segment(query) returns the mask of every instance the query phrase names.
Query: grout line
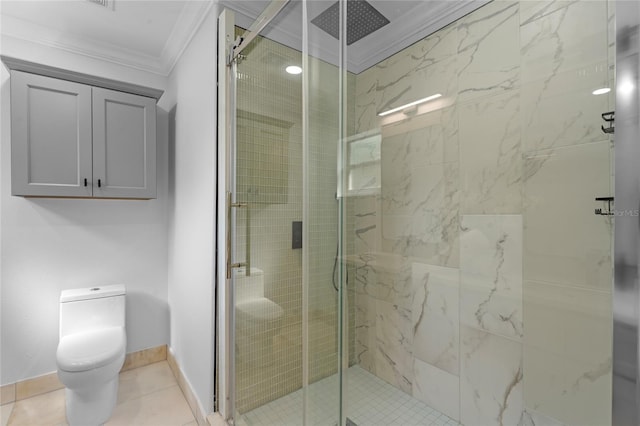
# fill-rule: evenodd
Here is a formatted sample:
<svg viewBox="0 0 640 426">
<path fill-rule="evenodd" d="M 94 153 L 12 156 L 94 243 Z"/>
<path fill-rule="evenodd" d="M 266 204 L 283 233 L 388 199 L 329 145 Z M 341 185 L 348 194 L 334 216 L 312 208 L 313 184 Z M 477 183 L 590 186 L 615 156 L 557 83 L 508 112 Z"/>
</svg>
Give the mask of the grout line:
<svg viewBox="0 0 640 426">
<path fill-rule="evenodd" d="M 0 412 L 2 413 L 2 417 L 3 421 L 0 426 L 7 426 L 12 414 L 15 406 L 15 402 L 10 402 L 0 406 Z M 6 410 L 10 405 L 10 409 L 8 414 L 6 415 L 4 414 L 4 410 Z"/>
<path fill-rule="evenodd" d="M 131 395 L 125 400 L 116 403 L 116 405 L 120 405 L 125 403 L 131 401 L 137 400 L 154 394 L 161 391 L 164 391 L 175 386 L 180 386 L 175 376 L 171 375 L 173 381 L 169 384 L 156 388 L 149 392 L 142 394 Z M 147 367 L 151 365 L 158 364 L 163 362 L 167 363 L 167 367 L 170 369 L 169 364 L 165 361 L 160 361 L 145 365 L 141 367 L 137 367 L 126 370 L 119 373 L 119 380 L 121 380 L 122 375 L 131 372 Z M 120 388 L 122 382 L 119 382 L 119 390 Z"/>
</svg>

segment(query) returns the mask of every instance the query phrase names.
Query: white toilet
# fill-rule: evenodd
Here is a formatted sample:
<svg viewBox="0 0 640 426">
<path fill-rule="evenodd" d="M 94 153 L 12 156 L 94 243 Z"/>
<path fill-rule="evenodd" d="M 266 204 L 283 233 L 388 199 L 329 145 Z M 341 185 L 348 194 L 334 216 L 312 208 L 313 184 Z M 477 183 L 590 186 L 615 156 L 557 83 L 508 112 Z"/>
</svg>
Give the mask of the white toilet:
<svg viewBox="0 0 640 426">
<path fill-rule="evenodd" d="M 264 272 L 257 268 L 250 268 L 250 275 L 246 276 L 246 268 L 235 269 L 235 287 L 236 323 L 236 337 L 237 357 L 240 362 L 260 367 L 266 366 L 272 363 L 274 359 L 273 352 L 273 338 L 279 334 L 282 323 L 283 309 L 264 295 Z"/>
<path fill-rule="evenodd" d="M 60 339 L 57 352 L 58 377 L 65 386 L 67 420 L 71 426 L 80 425 L 101 425 L 109 419 L 116 404 L 118 387 L 118 374 L 124 362 L 126 345 L 125 320 L 125 285 L 112 285 L 99 287 L 68 290 L 62 291 L 60 298 Z"/>
</svg>

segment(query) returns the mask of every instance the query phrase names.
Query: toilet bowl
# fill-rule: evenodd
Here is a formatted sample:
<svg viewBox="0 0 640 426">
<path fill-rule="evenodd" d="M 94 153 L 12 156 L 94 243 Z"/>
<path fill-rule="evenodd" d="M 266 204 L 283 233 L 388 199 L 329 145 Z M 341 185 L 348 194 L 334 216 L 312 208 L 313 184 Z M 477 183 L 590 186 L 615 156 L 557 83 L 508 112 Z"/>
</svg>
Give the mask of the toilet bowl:
<svg viewBox="0 0 640 426">
<path fill-rule="evenodd" d="M 70 425 L 101 425 L 109 419 L 117 401 L 118 381 L 118 374 L 124 362 L 126 349 L 125 314 L 125 287 L 121 285 L 66 290 L 61 293 L 60 302 L 60 339 L 56 355 L 59 379 L 65 386 L 66 408 L 67 419 Z"/>
<path fill-rule="evenodd" d="M 239 362 L 259 367 L 264 367 L 272 364 L 275 358 L 273 354 L 273 340 L 280 332 L 284 311 L 280 306 L 264 296 L 264 272 L 257 268 L 251 268 L 248 277 L 245 268 L 240 268 L 235 271 L 235 281 L 236 331 L 236 340 L 237 358 Z"/>
</svg>

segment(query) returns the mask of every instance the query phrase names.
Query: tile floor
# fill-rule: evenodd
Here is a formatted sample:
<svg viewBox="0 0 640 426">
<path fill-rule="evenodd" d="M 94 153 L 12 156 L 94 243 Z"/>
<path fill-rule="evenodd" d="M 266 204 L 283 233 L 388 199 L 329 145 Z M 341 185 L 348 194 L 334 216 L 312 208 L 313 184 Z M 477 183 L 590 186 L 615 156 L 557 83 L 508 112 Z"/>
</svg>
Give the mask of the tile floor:
<svg viewBox="0 0 640 426">
<path fill-rule="evenodd" d="M 150 425 L 193 426 L 197 424 L 166 360 L 121 373 L 118 396 L 118 401 L 111 418 L 105 425 L 109 426 L 124 425 Z M 64 389 L 59 390 L 1 406 L 0 411 L 2 421 L 1 426 L 66 425 Z"/>
<path fill-rule="evenodd" d="M 392 386 L 358 366 L 353 366 L 347 370 L 346 385 L 346 408 L 347 417 L 358 426 L 457 426 L 459 423 Z M 238 423 L 242 426 L 297 426 L 302 424 L 303 389 L 294 392 L 246 413 Z M 338 376 L 334 375 L 309 385 L 308 394 L 309 424 L 319 426 L 334 426 L 337 422 L 337 414 L 338 392 Z"/>
<path fill-rule="evenodd" d="M 163 361 L 121 373 L 118 400 L 114 413 L 105 426 L 128 425 L 147 425 L 196 426 L 196 422 L 184 397 L 166 361 Z M 457 422 L 397 389 L 359 367 L 355 366 L 347 370 L 346 403 L 347 416 L 359 426 L 458 426 Z M 0 406 L 1 426 L 66 425 L 64 394 L 64 389 Z M 301 389 L 244 414 L 238 425 L 255 426 L 298 426 L 302 424 L 303 391 Z M 321 426 L 334 426 L 338 419 L 331 413 L 337 413 L 337 374 L 311 384 L 308 390 L 309 424 Z"/>
</svg>

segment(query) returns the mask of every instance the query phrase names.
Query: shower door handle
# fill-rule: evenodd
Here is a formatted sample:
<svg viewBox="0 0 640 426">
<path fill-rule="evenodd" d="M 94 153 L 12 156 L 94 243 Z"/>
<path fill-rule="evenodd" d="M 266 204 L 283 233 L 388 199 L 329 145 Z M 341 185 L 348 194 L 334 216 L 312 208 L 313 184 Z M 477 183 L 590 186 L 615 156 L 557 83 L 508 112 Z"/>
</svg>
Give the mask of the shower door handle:
<svg viewBox="0 0 640 426">
<path fill-rule="evenodd" d="M 246 275 L 250 275 L 250 226 L 249 207 L 248 203 L 232 202 L 232 194 L 228 190 L 226 195 L 227 213 L 227 224 L 226 247 L 226 275 L 227 279 L 230 279 L 232 274 L 232 269 L 236 268 L 245 267 L 246 269 Z M 232 216 L 232 208 L 246 208 L 246 242 L 246 262 L 233 262 L 232 257 L 232 237 L 233 239 L 231 222 Z"/>
</svg>

